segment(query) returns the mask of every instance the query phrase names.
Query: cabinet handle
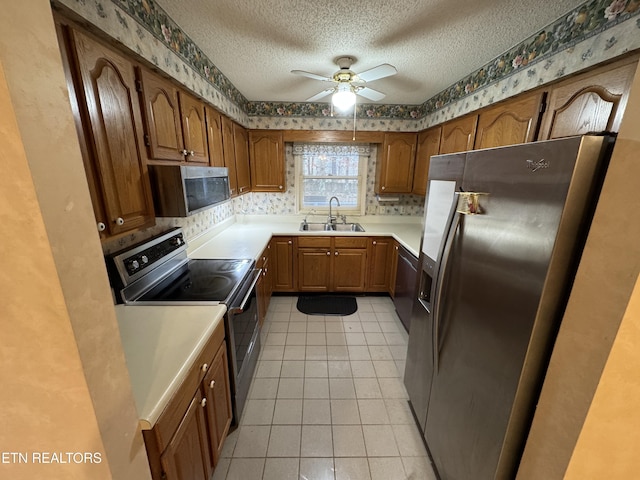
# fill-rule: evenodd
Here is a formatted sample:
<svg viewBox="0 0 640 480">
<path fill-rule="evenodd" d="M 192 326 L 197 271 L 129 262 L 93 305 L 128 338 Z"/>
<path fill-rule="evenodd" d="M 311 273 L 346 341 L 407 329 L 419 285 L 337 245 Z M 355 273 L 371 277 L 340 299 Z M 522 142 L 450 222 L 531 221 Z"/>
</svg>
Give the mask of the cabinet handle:
<svg viewBox="0 0 640 480">
<path fill-rule="evenodd" d="M 204 363 L 201 368 L 202 372 L 206 372 L 208 368 L 208 364 L 206 363 Z"/>
<path fill-rule="evenodd" d="M 105 231 L 106 229 L 106 225 L 102 222 L 98 222 L 97 227 L 98 231 L 101 232 Z"/>
<path fill-rule="evenodd" d="M 377 245 L 377 242 L 376 241 L 372 241 L 373 246 L 374 245 Z"/>
<path fill-rule="evenodd" d="M 211 380 L 210 384 L 209 385 L 210 389 L 213 389 L 215 385 L 215 380 Z"/>
<path fill-rule="evenodd" d="M 206 406 L 207 401 L 206 397 L 204 398 L 203 398 L 201 402 L 201 406 L 204 407 Z"/>
<path fill-rule="evenodd" d="M 116 224 L 120 226 L 122 226 L 125 222 L 123 218 L 122 217 L 118 217 L 115 221 Z"/>
</svg>

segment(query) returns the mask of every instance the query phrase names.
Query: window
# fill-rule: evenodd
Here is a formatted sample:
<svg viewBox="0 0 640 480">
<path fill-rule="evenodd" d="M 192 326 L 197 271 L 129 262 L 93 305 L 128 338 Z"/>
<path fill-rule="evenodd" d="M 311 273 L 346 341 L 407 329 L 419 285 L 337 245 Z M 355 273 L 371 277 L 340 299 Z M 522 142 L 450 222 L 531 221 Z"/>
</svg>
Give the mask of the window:
<svg viewBox="0 0 640 480">
<path fill-rule="evenodd" d="M 314 211 L 320 214 L 329 212 L 329 199 L 335 195 L 340 201 L 339 213 L 344 214 L 364 214 L 365 205 L 367 161 L 370 150 L 369 145 L 315 144 L 294 144 L 296 199 L 298 212 L 305 213 Z"/>
</svg>

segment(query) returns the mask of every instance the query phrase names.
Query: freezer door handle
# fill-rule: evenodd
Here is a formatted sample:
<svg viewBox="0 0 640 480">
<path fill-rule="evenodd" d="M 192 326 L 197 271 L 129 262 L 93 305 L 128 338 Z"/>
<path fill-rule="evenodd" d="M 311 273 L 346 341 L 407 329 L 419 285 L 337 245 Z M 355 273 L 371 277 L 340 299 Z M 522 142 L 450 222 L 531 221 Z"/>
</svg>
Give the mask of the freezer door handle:
<svg viewBox="0 0 640 480">
<path fill-rule="evenodd" d="M 441 316 L 441 304 L 444 294 L 444 280 L 446 279 L 452 245 L 457 233 L 461 226 L 462 218 L 462 213 L 456 212 L 453 217 L 451 225 L 447 235 L 441 259 L 441 264 L 437 274 L 435 298 L 433 304 L 433 319 L 434 331 L 433 338 L 434 372 L 437 373 L 439 368 L 440 346 Z"/>
</svg>

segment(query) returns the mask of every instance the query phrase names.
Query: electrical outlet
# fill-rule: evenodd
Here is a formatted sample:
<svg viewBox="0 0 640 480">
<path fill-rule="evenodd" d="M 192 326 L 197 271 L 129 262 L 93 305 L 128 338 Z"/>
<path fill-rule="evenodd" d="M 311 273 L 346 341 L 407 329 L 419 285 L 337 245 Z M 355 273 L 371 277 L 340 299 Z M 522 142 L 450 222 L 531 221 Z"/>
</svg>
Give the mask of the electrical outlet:
<svg viewBox="0 0 640 480">
<path fill-rule="evenodd" d="M 386 212 L 386 207 L 384 206 L 378 206 L 378 214 L 385 214 Z"/>
<path fill-rule="evenodd" d="M 403 206 L 400 206 L 399 209 L 399 213 L 401 214 L 405 214 L 405 208 L 407 207 Z"/>
</svg>

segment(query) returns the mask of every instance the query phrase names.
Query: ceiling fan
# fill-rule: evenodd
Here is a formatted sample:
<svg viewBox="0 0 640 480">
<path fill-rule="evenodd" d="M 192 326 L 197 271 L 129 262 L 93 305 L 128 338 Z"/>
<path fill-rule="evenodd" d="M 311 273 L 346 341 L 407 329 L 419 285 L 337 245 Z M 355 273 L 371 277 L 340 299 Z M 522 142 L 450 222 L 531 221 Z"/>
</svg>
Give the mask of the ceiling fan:
<svg viewBox="0 0 640 480">
<path fill-rule="evenodd" d="M 356 61 L 355 57 L 346 56 L 335 58 L 335 63 L 341 68 L 329 78 L 321 75 L 300 70 L 292 70 L 291 73 L 322 81 L 331 82 L 335 84 L 330 87 L 307 99 L 308 102 L 313 102 L 332 94 L 332 104 L 337 108 L 344 111 L 348 109 L 355 104 L 356 98 L 356 94 L 373 101 L 378 101 L 384 98 L 386 94 L 365 86 L 369 82 L 397 74 L 397 71 L 395 67 L 389 64 L 382 64 L 358 74 L 349 69 Z"/>
</svg>

